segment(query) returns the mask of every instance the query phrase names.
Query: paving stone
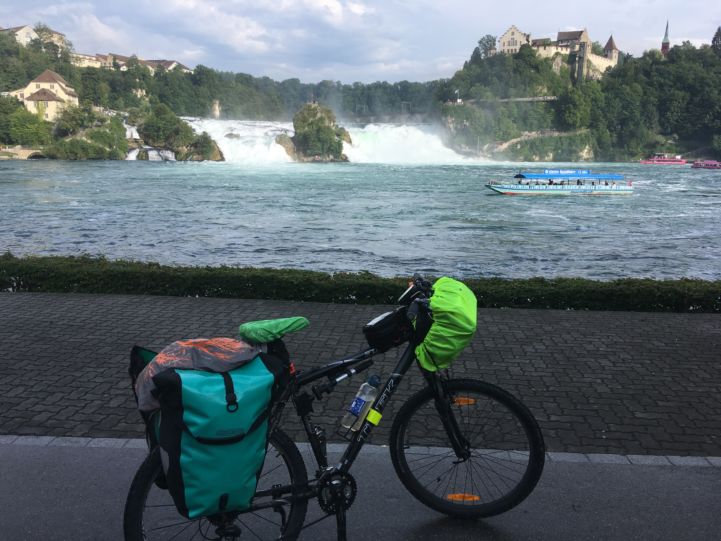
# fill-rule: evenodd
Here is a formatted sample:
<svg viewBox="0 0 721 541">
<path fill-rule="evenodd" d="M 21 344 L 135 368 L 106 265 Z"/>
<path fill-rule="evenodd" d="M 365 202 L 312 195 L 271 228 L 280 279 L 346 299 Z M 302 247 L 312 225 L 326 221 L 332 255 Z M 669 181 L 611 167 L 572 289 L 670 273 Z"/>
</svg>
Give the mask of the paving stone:
<svg viewBox="0 0 721 541">
<path fill-rule="evenodd" d="M 14 442 L 18 437 L 19 436 L 11 435 L 0 435 L 0 444 L 10 444 Z"/>
<path fill-rule="evenodd" d="M 721 457 L 706 457 L 706 459 L 712 466 L 717 467 L 721 467 Z"/>
</svg>

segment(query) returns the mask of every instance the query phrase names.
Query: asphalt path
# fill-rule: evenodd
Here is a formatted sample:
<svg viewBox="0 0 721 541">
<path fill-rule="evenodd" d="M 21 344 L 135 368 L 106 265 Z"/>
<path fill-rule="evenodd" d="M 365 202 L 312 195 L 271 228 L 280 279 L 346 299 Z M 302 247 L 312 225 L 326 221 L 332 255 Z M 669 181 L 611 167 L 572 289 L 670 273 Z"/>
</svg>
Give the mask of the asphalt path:
<svg viewBox="0 0 721 541">
<path fill-rule="evenodd" d="M 447 518 L 425 507 L 410 496 L 395 476 L 386 447 L 366 446 L 351 470 L 358 483 L 358 496 L 348 516 L 348 539 L 445 540 L 554 540 L 636 540 L 715 541 L 721 530 L 721 468 L 667 465 L 605 464 L 548 460 L 538 487 L 524 503 L 503 515 L 479 521 L 460 521 Z M 132 476 L 146 453 L 140 441 L 130 448 L 0 444 L 0 538 L 10 540 L 122 540 L 122 513 L 125 498 Z M 300 539 L 323 541 L 336 539 L 333 519 L 322 522 L 304 531 Z M 312 502 L 309 508 L 308 521 L 321 515 L 316 503 Z M 103 444 L 113 445 L 112 439 Z"/>
</svg>

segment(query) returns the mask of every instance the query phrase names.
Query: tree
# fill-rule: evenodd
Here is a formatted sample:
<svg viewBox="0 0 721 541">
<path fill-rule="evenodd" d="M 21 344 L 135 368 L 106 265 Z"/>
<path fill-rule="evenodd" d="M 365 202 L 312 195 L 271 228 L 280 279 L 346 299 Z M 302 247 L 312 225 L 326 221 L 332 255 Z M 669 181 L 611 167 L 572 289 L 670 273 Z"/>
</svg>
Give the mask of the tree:
<svg viewBox="0 0 721 541">
<path fill-rule="evenodd" d="M 13 142 L 11 134 L 11 123 L 10 118 L 13 113 L 23 107 L 21 103 L 13 97 L 4 97 L 0 96 L 0 143 L 8 144 Z"/>
<path fill-rule="evenodd" d="M 50 134 L 51 124 L 39 118 L 39 116 L 28 111 L 24 107 L 18 109 L 10 115 L 10 134 L 14 143 L 29 146 L 41 146 L 49 143 L 51 138 Z"/>
<path fill-rule="evenodd" d="M 481 58 L 485 59 L 491 56 L 496 47 L 497 37 L 492 35 L 488 34 L 481 38 L 478 42 L 478 48 Z"/>
<path fill-rule="evenodd" d="M 714 52 L 721 58 L 721 25 L 717 30 L 712 40 L 711 46 Z"/>
</svg>

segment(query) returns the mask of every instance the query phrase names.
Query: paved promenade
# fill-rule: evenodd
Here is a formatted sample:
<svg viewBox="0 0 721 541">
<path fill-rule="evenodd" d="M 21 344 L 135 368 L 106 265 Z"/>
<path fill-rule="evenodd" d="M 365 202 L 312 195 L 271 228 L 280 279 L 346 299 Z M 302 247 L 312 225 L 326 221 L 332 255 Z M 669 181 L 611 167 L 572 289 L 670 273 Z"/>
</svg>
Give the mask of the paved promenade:
<svg viewBox="0 0 721 541">
<path fill-rule="evenodd" d="M 482 378 L 506 388 L 530 407 L 541 424 L 549 451 L 632 455 L 721 456 L 721 315 L 481 309 L 477 337 L 453 368 L 453 376 Z M 133 296 L 0 293 L 0 434 L 19 435 L 136 438 L 143 434 L 127 377 L 128 352 L 133 344 L 160 347 L 176 339 L 204 336 L 234 336 L 238 323 L 254 319 L 302 315 L 311 319 L 311 327 L 286 339 L 298 367 L 314 366 L 364 347 L 361 326 L 387 307 L 250 300 L 178 298 Z M 331 432 L 361 381 L 357 377 L 316 407 L 316 416 Z M 422 386 L 422 379 L 411 370 L 403 382 L 373 440 L 385 444 L 391 420 L 404 398 Z M 373 370 L 386 377 L 395 363 L 397 351 L 379 358 Z"/>
</svg>

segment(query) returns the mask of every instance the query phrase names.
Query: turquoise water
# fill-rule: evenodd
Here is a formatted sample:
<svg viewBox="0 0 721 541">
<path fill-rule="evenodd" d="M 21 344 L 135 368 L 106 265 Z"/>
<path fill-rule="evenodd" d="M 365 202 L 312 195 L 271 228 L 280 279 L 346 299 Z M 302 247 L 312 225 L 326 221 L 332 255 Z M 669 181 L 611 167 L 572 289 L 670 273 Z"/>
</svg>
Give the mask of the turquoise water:
<svg viewBox="0 0 721 541">
<path fill-rule="evenodd" d="M 496 196 L 482 186 L 486 181 L 508 179 L 520 168 L 518 164 L 466 163 L 435 165 L 240 163 L 2 161 L 0 165 L 0 250 L 20 255 L 87 254 L 182 265 L 232 265 L 312 269 L 326 271 L 369 271 L 383 275 L 407 275 L 415 271 L 460 276 L 546 277 L 573 276 L 604 280 L 625 277 L 721 279 L 721 171 L 692 170 L 689 166 L 583 165 L 591 170 L 624 173 L 635 185 L 634 196 L 525 198 Z M 546 164 L 521 166 L 541 170 Z"/>
</svg>

